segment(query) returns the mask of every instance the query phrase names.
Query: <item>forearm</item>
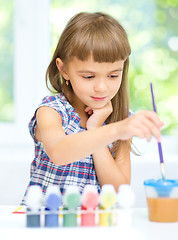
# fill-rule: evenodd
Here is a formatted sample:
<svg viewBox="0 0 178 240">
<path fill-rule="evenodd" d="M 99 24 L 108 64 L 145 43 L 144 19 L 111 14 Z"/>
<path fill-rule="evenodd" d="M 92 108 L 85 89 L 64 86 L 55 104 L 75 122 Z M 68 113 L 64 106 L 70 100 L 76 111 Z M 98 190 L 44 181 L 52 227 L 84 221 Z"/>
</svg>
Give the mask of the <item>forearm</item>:
<svg viewBox="0 0 178 240">
<path fill-rule="evenodd" d="M 108 147 L 105 147 L 93 153 L 94 164 L 97 177 L 101 186 L 105 184 L 112 184 L 115 188 L 116 192 L 121 184 L 130 184 L 130 177 L 131 173 L 130 172 L 130 159 L 124 159 L 119 161 L 121 162 L 116 163 L 116 160 L 114 160 L 112 155 L 109 150 Z"/>
<path fill-rule="evenodd" d="M 57 165 L 61 165 L 68 164 L 72 162 L 77 161 L 93 153 L 106 146 L 110 143 L 114 141 L 118 138 L 117 134 L 115 130 L 115 123 L 108 125 L 91 130 L 89 130 L 82 132 L 69 135 L 63 137 L 55 140 L 56 141 L 51 144 L 51 146 L 44 146 L 47 151 L 47 153 L 52 161 Z"/>
</svg>

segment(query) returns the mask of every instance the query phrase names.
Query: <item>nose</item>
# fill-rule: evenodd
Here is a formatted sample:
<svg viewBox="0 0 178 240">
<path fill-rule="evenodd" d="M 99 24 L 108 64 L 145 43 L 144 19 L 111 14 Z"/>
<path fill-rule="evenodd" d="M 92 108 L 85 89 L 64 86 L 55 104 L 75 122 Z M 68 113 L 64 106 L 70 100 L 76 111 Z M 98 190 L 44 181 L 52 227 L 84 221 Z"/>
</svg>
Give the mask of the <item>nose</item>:
<svg viewBox="0 0 178 240">
<path fill-rule="evenodd" d="M 94 85 L 94 88 L 95 92 L 104 92 L 108 89 L 107 88 L 105 81 L 101 79 L 102 80 L 97 79 Z"/>
</svg>

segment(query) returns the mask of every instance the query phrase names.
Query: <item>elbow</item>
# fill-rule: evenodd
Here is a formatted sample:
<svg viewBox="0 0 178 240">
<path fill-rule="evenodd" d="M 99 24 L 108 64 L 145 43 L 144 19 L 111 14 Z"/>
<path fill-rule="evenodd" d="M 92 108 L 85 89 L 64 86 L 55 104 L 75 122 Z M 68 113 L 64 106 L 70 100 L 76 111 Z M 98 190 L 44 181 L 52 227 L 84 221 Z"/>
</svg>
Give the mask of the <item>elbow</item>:
<svg viewBox="0 0 178 240">
<path fill-rule="evenodd" d="M 63 164 L 60 164 L 59 160 L 55 159 L 57 158 L 51 157 L 50 156 L 50 160 L 54 165 L 59 166 Z"/>
<path fill-rule="evenodd" d="M 119 184 L 122 185 L 123 184 L 130 185 L 131 181 L 130 175 L 129 177 L 125 177 L 125 178 L 122 184 Z"/>
<path fill-rule="evenodd" d="M 124 183 L 130 185 L 131 183 L 131 176 L 130 176 L 126 178 L 125 181 L 127 183 Z"/>
<path fill-rule="evenodd" d="M 58 154 L 56 150 L 52 147 L 49 148 L 49 146 L 46 152 L 46 153 L 49 158 L 51 162 L 57 166 L 63 165 L 62 161 L 60 160 L 63 159 L 64 161 L 63 157 Z"/>
<path fill-rule="evenodd" d="M 59 166 L 67 164 L 67 163 L 66 159 L 61 156 L 57 156 L 56 154 L 52 154 L 48 155 L 48 156 L 50 160 L 54 165 Z"/>
<path fill-rule="evenodd" d="M 121 182 L 120 182 L 115 185 L 114 186 L 114 187 L 117 193 L 119 191 L 119 187 L 122 185 L 130 185 L 130 178 L 126 178 Z"/>
<path fill-rule="evenodd" d="M 68 164 L 74 161 L 73 159 L 70 159 L 70 155 L 66 154 L 68 153 L 64 151 L 63 150 L 58 148 L 57 150 L 56 147 L 52 146 L 50 148 L 49 147 L 47 152 L 46 152 L 51 162 L 57 166 L 60 166 Z"/>
<path fill-rule="evenodd" d="M 51 152 L 47 154 L 49 158 L 52 163 L 58 166 L 60 165 L 60 161 L 58 160 L 61 158 L 57 158 L 56 155 Z"/>
</svg>

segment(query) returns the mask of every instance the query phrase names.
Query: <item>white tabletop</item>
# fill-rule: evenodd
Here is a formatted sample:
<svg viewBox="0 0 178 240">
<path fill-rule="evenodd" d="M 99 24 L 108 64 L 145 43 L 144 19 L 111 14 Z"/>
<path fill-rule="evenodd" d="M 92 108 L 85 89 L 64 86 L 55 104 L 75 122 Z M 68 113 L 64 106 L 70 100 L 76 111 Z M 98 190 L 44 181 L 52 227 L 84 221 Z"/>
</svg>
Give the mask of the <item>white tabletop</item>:
<svg viewBox="0 0 178 240">
<path fill-rule="evenodd" d="M 26 228 L 26 214 L 12 214 L 12 212 L 16 210 L 17 206 L 0 206 L 0 240 L 1 239 L 9 240 L 10 239 L 37 239 L 41 240 L 46 239 L 53 240 L 52 239 L 62 239 L 66 240 L 69 239 L 73 240 L 88 239 L 109 239 L 114 238 L 119 240 L 123 239 L 140 240 L 168 240 L 166 239 L 174 240 L 178 240 L 178 222 L 174 223 L 162 223 L 150 222 L 148 219 L 147 208 L 136 208 L 132 209 L 132 225 L 105 227 L 96 226 L 94 227 L 75 227 L 65 228 L 61 226 L 57 228 Z"/>
</svg>

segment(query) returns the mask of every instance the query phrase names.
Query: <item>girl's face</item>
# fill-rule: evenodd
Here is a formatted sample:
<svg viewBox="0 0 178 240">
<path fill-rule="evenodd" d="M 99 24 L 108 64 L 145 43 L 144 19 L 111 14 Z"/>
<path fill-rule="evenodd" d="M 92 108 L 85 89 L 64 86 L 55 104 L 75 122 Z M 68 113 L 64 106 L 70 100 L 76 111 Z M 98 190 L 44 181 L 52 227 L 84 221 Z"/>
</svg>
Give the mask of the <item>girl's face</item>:
<svg viewBox="0 0 178 240">
<path fill-rule="evenodd" d="M 115 96 L 119 89 L 121 84 L 124 61 L 123 60 L 117 61 L 113 63 L 108 63 L 106 62 L 102 63 L 94 62 L 91 56 L 87 61 L 82 61 L 75 57 L 65 66 L 64 65 L 65 71 L 65 75 L 62 76 L 67 80 L 69 80 L 72 86 L 74 94 L 74 104 L 80 105 L 80 109 L 84 109 L 87 106 L 93 109 L 102 108 Z"/>
</svg>

